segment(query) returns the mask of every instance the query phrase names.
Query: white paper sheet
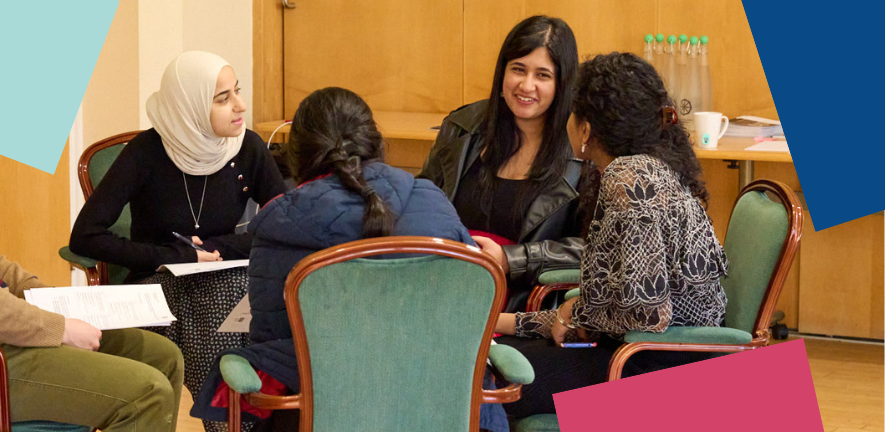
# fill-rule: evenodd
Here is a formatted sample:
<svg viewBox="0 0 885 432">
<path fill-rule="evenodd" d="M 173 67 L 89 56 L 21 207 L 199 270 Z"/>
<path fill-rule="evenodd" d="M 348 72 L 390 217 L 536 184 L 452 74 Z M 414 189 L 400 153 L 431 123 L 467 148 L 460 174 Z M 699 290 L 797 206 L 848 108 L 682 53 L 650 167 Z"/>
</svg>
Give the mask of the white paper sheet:
<svg viewBox="0 0 885 432">
<path fill-rule="evenodd" d="M 239 302 L 218 329 L 217 332 L 238 333 L 248 333 L 251 320 L 251 308 L 247 295 Z"/>
<path fill-rule="evenodd" d="M 240 260 L 235 260 L 211 262 L 193 263 L 167 264 L 160 266 L 156 271 L 169 271 L 176 277 L 180 276 L 221 270 L 239 267 L 247 267 L 249 263 L 249 259 L 242 259 Z"/>
<path fill-rule="evenodd" d="M 772 141 L 763 141 L 756 144 L 752 146 L 746 148 L 746 151 L 760 151 L 779 152 L 783 152 L 790 153 L 789 148 L 785 140 L 776 140 Z"/>
<path fill-rule="evenodd" d="M 68 318 L 80 319 L 89 323 L 101 330 L 151 326 L 165 326 L 176 320 L 169 308 L 160 284 L 151 285 L 120 285 L 73 287 L 38 288 L 25 291 L 25 297 L 28 302 L 47 311 L 58 313 Z"/>
</svg>

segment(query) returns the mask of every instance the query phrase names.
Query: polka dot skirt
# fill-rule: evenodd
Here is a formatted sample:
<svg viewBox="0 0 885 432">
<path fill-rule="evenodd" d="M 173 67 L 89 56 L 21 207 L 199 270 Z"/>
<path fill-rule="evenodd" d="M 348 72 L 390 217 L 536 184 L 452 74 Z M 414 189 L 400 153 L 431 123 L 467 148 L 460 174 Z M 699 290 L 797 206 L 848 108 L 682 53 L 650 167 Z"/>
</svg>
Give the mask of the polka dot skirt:
<svg viewBox="0 0 885 432">
<path fill-rule="evenodd" d="M 199 394 L 202 385 L 218 352 L 230 348 L 243 347 L 249 344 L 248 333 L 218 333 L 217 330 L 236 305 L 247 293 L 248 282 L 247 269 L 242 267 L 218 271 L 177 277 L 168 272 L 158 273 L 139 282 L 143 284 L 161 284 L 171 311 L 177 320 L 167 327 L 152 327 L 148 329 L 168 338 L 178 345 L 183 354 L 185 367 L 184 386 L 194 395 Z M 218 422 L 204 421 L 204 426 L 207 432 L 227 431 L 227 424 Z"/>
</svg>

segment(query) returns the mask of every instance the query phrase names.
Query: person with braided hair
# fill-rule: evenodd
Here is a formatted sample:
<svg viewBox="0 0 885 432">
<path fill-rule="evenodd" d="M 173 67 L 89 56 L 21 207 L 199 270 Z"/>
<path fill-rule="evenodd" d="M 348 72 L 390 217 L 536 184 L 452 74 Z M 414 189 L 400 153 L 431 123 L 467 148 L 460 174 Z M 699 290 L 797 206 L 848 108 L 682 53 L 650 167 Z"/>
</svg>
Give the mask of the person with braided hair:
<svg viewBox="0 0 885 432">
<path fill-rule="evenodd" d="M 235 353 L 249 360 L 251 364 L 291 390 L 296 391 L 299 387 L 294 347 L 283 296 L 285 280 L 293 266 L 312 253 L 340 244 L 360 239 L 394 235 L 432 236 L 475 245 L 454 208 L 442 191 L 429 180 L 417 179 L 407 172 L 384 164 L 384 144 L 368 106 L 357 94 L 342 88 L 331 87 L 316 91 L 303 100 L 296 111 L 289 140 L 284 147 L 287 159 L 298 186 L 268 203 L 251 222 L 249 229 L 253 236 L 249 270 L 250 279 L 249 296 L 252 312 L 250 331 L 251 346 L 221 353 Z M 221 381 L 217 363 L 196 400 L 192 416 L 222 421 L 227 415 L 225 408 L 211 404 Z M 508 431 L 504 410 L 500 405 L 482 405 L 480 427 L 499 432 Z M 284 422 L 285 411 L 272 413 L 272 422 Z M 244 420 L 257 418 L 244 409 Z"/>
</svg>

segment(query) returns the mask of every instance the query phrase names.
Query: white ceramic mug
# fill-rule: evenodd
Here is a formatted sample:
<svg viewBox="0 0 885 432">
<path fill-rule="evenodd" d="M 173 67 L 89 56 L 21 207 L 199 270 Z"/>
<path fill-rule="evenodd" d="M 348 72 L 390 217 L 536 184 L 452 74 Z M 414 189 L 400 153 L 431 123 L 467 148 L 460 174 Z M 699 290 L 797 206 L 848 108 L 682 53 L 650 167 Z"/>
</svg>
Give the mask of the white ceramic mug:
<svg viewBox="0 0 885 432">
<path fill-rule="evenodd" d="M 719 139 L 724 135 L 728 127 L 730 121 L 721 113 L 717 112 L 697 112 L 693 114 L 694 118 L 694 127 L 696 135 L 696 143 L 701 148 L 717 148 Z M 722 123 L 724 119 L 724 126 Z"/>
</svg>

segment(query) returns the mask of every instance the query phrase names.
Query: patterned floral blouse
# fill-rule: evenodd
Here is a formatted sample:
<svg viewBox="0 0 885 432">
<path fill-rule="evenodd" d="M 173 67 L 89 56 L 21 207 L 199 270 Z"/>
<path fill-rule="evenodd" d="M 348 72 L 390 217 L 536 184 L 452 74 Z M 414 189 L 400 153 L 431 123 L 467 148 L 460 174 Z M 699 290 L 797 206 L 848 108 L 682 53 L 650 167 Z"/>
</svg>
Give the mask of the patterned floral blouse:
<svg viewBox="0 0 885 432">
<path fill-rule="evenodd" d="M 702 205 L 678 180 L 677 175 L 659 159 L 645 154 L 616 158 L 605 170 L 595 212 L 582 256 L 581 293 L 573 308 L 572 321 L 587 330 L 618 335 L 634 330 L 663 333 L 669 326 L 720 326 L 724 317 L 726 298 L 718 280 L 727 272 L 727 260 Z M 550 329 L 556 318 L 556 310 L 516 314 L 516 332 L 517 336 L 550 338 Z"/>
</svg>

